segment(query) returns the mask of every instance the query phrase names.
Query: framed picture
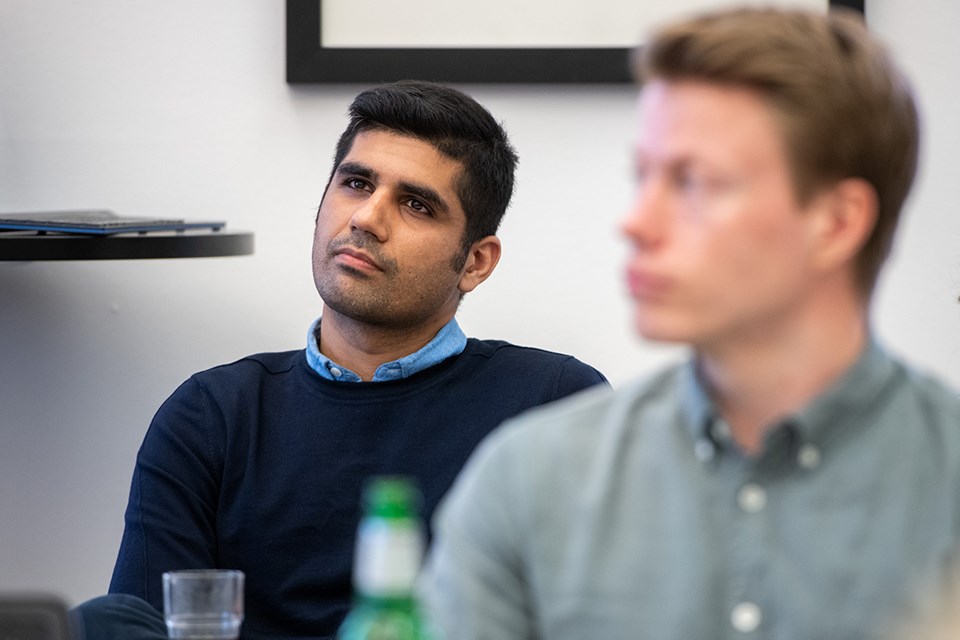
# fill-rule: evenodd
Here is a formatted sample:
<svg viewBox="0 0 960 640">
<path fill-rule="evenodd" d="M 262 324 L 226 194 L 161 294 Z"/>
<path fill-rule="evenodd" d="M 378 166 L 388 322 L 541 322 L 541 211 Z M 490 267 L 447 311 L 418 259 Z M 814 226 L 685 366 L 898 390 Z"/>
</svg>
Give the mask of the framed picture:
<svg viewBox="0 0 960 640">
<path fill-rule="evenodd" d="M 730 0 L 677 0 L 667 3 L 650 0 L 605 0 L 599 3 L 559 3 L 548 0 L 490 0 L 467 2 L 444 0 L 406 0 L 397 3 L 380 0 L 286 0 L 287 83 L 375 83 L 412 79 L 467 83 L 631 83 L 628 54 L 649 27 L 681 12 L 703 10 L 730 4 Z M 825 10 L 841 6 L 864 12 L 865 0 L 768 0 L 765 5 L 804 6 Z"/>
</svg>

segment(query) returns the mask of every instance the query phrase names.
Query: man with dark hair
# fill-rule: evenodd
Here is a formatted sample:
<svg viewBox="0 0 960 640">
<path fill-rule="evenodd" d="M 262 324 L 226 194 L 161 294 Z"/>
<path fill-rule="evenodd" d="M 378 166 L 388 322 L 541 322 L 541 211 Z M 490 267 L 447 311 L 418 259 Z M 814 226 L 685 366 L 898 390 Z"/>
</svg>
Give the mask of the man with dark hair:
<svg viewBox="0 0 960 640">
<path fill-rule="evenodd" d="M 313 252 L 314 280 L 323 302 L 322 317 L 310 328 L 306 350 L 256 355 L 194 375 L 163 404 L 148 430 L 135 469 L 123 538 L 109 594 L 80 606 L 89 639 L 163 637 L 161 574 L 172 569 L 235 568 L 246 573 L 245 638 L 331 638 L 350 605 L 352 557 L 363 482 L 372 475 L 397 474 L 415 477 L 423 491 L 425 516 L 431 513 L 476 444 L 505 418 L 604 381 L 602 374 L 571 357 L 492 340 L 466 339 L 454 318 L 460 299 L 490 276 L 501 254 L 495 232 L 511 198 L 516 157 L 501 126 L 473 99 L 454 89 L 432 83 L 402 82 L 365 91 L 355 99 L 317 215 Z"/>
<path fill-rule="evenodd" d="M 634 153 L 637 191 L 622 228 L 631 248 L 626 273 L 637 331 L 647 339 L 689 344 L 693 358 L 617 391 L 589 392 L 509 421 L 477 450 L 439 510 L 423 591 L 440 622 L 457 640 L 580 640 L 584 638 L 847 640 L 896 636 L 897 626 L 918 623 L 950 601 L 935 592 L 954 581 L 960 529 L 960 400 L 954 391 L 887 354 L 871 333 L 868 304 L 914 175 L 918 148 L 918 114 L 907 81 L 858 16 L 744 8 L 717 12 L 666 25 L 640 50 L 637 62 L 641 85 Z"/>
<path fill-rule="evenodd" d="M 358 133 L 371 129 L 380 129 L 408 135 L 429 142 L 446 156 L 463 164 L 464 169 L 456 188 L 467 218 L 466 232 L 463 239 L 464 253 L 473 242 L 495 234 L 511 199 L 517 158 L 502 128 L 481 105 L 464 95 L 435 84 L 408 81 L 396 83 L 393 87 L 361 93 L 350 107 L 351 122 L 338 141 L 333 168 L 340 165 Z"/>
</svg>

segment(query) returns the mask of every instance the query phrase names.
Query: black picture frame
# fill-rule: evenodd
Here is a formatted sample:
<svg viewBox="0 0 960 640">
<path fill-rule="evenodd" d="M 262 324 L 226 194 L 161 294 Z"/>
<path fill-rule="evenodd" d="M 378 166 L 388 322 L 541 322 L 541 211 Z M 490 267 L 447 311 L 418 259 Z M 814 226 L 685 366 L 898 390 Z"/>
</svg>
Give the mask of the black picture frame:
<svg viewBox="0 0 960 640">
<path fill-rule="evenodd" d="M 565 48 L 324 48 L 321 39 L 322 0 L 286 0 L 286 80 L 290 84 L 343 83 L 379 83 L 407 79 L 415 79 L 457 83 L 526 83 L 559 84 L 594 83 L 598 84 L 631 83 L 632 79 L 628 65 L 629 49 L 619 47 Z M 830 8 L 845 7 L 865 13 L 865 0 L 829 0 Z"/>
</svg>

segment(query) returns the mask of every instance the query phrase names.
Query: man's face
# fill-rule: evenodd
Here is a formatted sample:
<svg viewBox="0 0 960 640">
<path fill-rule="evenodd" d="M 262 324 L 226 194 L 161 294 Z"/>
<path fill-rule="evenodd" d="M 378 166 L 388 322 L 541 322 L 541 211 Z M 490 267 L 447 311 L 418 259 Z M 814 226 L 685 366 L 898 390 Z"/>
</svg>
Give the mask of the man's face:
<svg viewBox="0 0 960 640">
<path fill-rule="evenodd" d="M 622 226 L 631 247 L 626 279 L 634 303 L 636 329 L 648 339 L 684 342 L 699 348 L 720 345 L 722 340 L 767 338 L 797 316 L 813 285 L 810 217 L 796 198 L 785 145 L 774 111 L 750 90 L 694 81 L 670 82 L 655 80 L 644 87 L 639 100 L 639 130 L 635 146 L 637 188 L 634 202 Z"/>
<path fill-rule="evenodd" d="M 313 268 L 316 287 L 327 308 L 355 320 L 378 326 L 395 328 L 416 327 L 452 316 L 458 304 L 461 273 L 454 270 L 454 257 L 459 254 L 466 221 L 454 184 L 463 166 L 420 139 L 371 129 L 357 135 L 350 150 L 334 173 L 318 212 L 313 249 Z"/>
</svg>

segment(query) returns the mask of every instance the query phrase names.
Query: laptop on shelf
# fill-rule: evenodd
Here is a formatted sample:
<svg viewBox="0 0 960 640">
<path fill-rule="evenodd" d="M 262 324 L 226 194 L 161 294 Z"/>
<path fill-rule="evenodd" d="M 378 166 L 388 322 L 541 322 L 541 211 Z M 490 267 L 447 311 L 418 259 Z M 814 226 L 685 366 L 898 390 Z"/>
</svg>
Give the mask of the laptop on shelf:
<svg viewBox="0 0 960 640">
<path fill-rule="evenodd" d="M 227 225 L 225 221 L 199 221 L 176 218 L 167 218 L 128 216 L 121 216 L 108 209 L 78 210 L 25 213 L 0 213 L 0 230 L 36 231 L 40 233 L 50 232 L 93 235 L 109 235 L 123 233 L 145 233 L 161 231 L 181 231 L 189 229 L 210 229 L 216 231 Z"/>
</svg>

